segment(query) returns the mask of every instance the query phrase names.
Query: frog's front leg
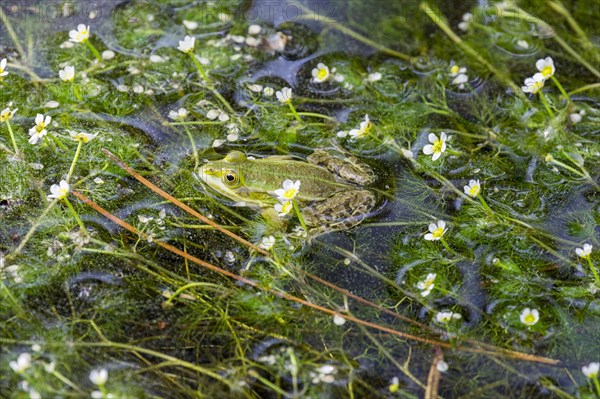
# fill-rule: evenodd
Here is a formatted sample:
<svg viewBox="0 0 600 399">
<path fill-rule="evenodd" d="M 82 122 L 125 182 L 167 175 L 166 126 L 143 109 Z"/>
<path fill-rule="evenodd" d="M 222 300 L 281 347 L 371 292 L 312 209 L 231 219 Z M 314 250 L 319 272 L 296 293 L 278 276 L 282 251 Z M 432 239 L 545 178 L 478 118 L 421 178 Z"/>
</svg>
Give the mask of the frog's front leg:
<svg viewBox="0 0 600 399">
<path fill-rule="evenodd" d="M 302 210 L 302 213 L 306 223 L 311 229 L 311 233 L 318 232 L 322 232 L 346 229 L 356 226 L 365 218 L 374 207 L 376 202 L 375 196 L 370 190 L 351 190 L 342 192 L 336 194 L 326 200 L 318 202 Z"/>
</svg>

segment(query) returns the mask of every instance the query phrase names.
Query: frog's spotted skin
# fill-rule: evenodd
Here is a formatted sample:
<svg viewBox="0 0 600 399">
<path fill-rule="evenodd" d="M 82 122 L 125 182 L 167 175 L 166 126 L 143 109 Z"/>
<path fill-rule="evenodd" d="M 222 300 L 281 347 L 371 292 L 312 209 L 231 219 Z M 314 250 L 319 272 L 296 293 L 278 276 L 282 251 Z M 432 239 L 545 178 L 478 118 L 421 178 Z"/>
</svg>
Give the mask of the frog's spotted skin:
<svg viewBox="0 0 600 399">
<path fill-rule="evenodd" d="M 239 204 L 264 208 L 272 207 L 278 202 L 274 197 L 275 190 L 281 188 L 284 180 L 289 179 L 293 181 L 300 180 L 301 184 L 297 200 L 306 223 L 310 228 L 312 234 L 336 230 L 348 229 L 360 223 L 373 208 L 376 202 L 375 195 L 364 187 L 376 179 L 370 167 L 353 157 L 346 159 L 338 158 L 323 150 L 317 150 L 307 158 L 307 162 L 286 157 L 276 156 L 257 159 L 249 159 L 240 151 L 233 151 L 221 160 L 209 162 L 200 168 L 196 175 L 208 185 L 220 193 Z"/>
</svg>

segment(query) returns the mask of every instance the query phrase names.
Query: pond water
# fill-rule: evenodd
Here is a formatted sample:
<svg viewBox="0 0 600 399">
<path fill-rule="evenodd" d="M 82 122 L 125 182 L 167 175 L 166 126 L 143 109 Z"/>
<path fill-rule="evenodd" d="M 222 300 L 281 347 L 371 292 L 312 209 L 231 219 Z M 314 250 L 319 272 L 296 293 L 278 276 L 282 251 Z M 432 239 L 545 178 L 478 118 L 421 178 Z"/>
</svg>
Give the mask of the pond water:
<svg viewBox="0 0 600 399">
<path fill-rule="evenodd" d="M 0 398 L 600 398 L 600 187 L 600 29 L 600 8 L 595 1 L 461 2 L 229 0 L 108 0 L 91 2 L 57 1 L 10 1 L 0 4 L 0 345 Z M 202 164 L 223 159 L 234 150 L 250 158 L 233 162 L 210 184 L 197 175 Z M 307 166 L 317 149 L 326 150 L 330 178 L 340 187 L 338 193 Z M 356 183 L 366 168 L 373 170 L 374 182 Z M 317 209 L 320 223 L 306 225 L 310 211 Z M 375 204 L 354 193 L 370 191 Z"/>
</svg>

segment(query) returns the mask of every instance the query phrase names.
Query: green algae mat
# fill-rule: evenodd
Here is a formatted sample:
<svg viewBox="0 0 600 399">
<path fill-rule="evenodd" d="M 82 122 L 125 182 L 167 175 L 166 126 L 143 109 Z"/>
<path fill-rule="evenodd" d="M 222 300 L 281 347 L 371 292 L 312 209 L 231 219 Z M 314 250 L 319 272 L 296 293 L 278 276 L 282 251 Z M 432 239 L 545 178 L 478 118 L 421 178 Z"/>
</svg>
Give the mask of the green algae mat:
<svg viewBox="0 0 600 399">
<path fill-rule="evenodd" d="M 542 0 L 491 2 L 401 1 L 173 0 L 33 1 L 11 0 L 0 3 L 0 398 L 334 398 L 600 398 L 600 5 L 595 1 Z"/>
</svg>

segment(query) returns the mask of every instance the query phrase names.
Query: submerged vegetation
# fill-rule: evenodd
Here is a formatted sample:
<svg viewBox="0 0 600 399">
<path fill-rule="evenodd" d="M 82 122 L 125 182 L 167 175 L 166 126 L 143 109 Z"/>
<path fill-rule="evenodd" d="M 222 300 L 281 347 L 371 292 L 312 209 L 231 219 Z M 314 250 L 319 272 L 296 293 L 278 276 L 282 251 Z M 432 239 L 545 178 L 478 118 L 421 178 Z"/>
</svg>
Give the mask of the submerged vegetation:
<svg viewBox="0 0 600 399">
<path fill-rule="evenodd" d="M 108 5 L 67 2 L 0 5 L 0 302 L 0 396 L 10 398 L 507 398 L 600 398 L 600 141 L 598 6 L 592 1 L 500 2 L 483 6 L 445 2 L 387 2 L 379 9 L 363 1 L 279 4 L 260 1 L 135 0 Z M 371 167 L 377 179 L 370 187 L 378 202 L 361 222 L 312 235 L 301 202 L 306 185 L 291 175 L 274 193 L 268 208 L 233 207 L 236 198 L 221 195 L 194 175 L 202 165 L 237 151 L 254 158 L 278 155 L 304 160 L 317 149 L 328 149 L 347 159 L 358 158 Z M 246 184 L 233 174 L 230 183 Z"/>
</svg>

